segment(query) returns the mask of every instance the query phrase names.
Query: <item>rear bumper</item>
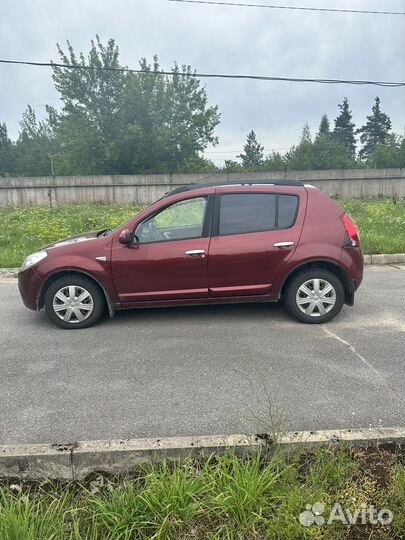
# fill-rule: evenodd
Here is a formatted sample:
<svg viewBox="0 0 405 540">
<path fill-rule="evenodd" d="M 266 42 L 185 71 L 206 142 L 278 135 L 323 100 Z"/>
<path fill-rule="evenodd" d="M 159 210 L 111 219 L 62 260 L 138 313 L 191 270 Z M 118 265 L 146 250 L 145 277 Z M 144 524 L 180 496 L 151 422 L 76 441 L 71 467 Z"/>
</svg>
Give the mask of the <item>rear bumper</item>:
<svg viewBox="0 0 405 540">
<path fill-rule="evenodd" d="M 363 255 L 360 248 L 344 247 L 342 251 L 341 261 L 340 261 L 342 268 L 343 268 L 348 279 L 345 288 L 345 303 L 351 307 L 354 303 L 354 298 L 355 292 L 360 286 L 363 280 L 364 262 Z"/>
<path fill-rule="evenodd" d="M 39 303 L 38 301 L 42 282 L 37 274 L 33 268 L 29 268 L 26 270 L 20 271 L 18 275 L 18 285 L 21 297 L 23 302 L 26 307 L 32 310 L 39 311 Z"/>
</svg>

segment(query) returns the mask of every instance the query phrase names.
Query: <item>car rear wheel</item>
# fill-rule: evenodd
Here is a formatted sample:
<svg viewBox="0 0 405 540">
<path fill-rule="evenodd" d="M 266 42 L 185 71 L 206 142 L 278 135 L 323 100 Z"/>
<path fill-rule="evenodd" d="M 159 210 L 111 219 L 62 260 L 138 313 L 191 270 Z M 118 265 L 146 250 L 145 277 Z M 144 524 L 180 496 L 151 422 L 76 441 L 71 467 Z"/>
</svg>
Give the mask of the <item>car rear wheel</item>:
<svg viewBox="0 0 405 540">
<path fill-rule="evenodd" d="M 48 316 L 57 326 L 66 329 L 77 329 L 86 328 L 96 323 L 102 317 L 105 307 L 105 302 L 103 294 L 99 287 L 91 279 L 73 274 L 62 277 L 50 285 L 45 294 L 44 303 L 45 309 Z"/>
<path fill-rule="evenodd" d="M 337 276 L 328 270 L 318 269 L 307 269 L 291 279 L 287 284 L 284 295 L 284 299 L 285 305 L 290 314 L 302 322 L 313 324 L 320 324 L 331 320 L 339 313 L 344 303 L 345 294 L 343 284 Z"/>
</svg>

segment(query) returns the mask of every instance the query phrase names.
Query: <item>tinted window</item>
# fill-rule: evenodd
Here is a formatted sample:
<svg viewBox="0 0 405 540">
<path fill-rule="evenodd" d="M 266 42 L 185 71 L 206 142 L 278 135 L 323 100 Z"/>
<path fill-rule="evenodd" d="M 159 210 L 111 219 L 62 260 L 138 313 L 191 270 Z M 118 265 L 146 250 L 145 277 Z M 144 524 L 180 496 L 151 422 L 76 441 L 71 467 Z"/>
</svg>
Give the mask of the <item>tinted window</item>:
<svg viewBox="0 0 405 540">
<path fill-rule="evenodd" d="M 298 197 L 290 195 L 279 195 L 278 212 L 278 221 L 277 228 L 282 229 L 289 228 L 294 224 L 297 212 L 298 202 Z"/>
<path fill-rule="evenodd" d="M 231 194 L 221 196 L 220 201 L 219 235 L 246 233 L 260 231 L 271 230 L 276 228 L 276 195 L 272 194 L 266 194 L 250 193 L 248 194 Z"/>
</svg>

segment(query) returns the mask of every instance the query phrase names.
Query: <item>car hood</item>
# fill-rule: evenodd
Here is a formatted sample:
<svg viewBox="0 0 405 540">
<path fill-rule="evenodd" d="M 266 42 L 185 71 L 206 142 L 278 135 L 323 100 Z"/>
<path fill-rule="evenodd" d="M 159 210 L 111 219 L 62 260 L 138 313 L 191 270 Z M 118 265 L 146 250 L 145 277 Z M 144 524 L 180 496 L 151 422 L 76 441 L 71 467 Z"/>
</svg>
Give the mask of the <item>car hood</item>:
<svg viewBox="0 0 405 540">
<path fill-rule="evenodd" d="M 43 250 L 52 249 L 69 245 L 82 242 L 88 241 L 96 239 L 100 233 L 100 231 L 91 231 L 93 232 L 82 233 L 50 244 L 42 248 Z"/>
</svg>

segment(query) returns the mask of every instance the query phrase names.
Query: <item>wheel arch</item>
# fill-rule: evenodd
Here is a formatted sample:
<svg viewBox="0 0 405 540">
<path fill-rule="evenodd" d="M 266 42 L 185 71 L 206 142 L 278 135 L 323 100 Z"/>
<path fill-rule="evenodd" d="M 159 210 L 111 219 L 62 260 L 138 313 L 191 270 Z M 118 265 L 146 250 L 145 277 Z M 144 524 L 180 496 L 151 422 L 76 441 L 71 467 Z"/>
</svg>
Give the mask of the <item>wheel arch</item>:
<svg viewBox="0 0 405 540">
<path fill-rule="evenodd" d="M 321 259 L 307 261 L 292 269 L 285 278 L 280 289 L 280 297 L 282 297 L 288 282 L 292 280 L 296 275 L 304 271 L 312 268 L 329 270 L 339 278 L 344 288 L 345 294 L 345 304 L 349 305 L 353 305 L 354 301 L 354 288 L 353 284 L 345 272 L 340 265 L 329 260 Z"/>
<path fill-rule="evenodd" d="M 43 308 L 44 304 L 44 299 L 46 291 L 50 285 L 62 277 L 69 275 L 75 274 L 79 276 L 84 276 L 91 279 L 99 288 L 103 294 L 107 305 L 110 318 L 114 316 L 115 311 L 108 293 L 103 285 L 92 275 L 86 272 L 81 270 L 71 269 L 66 269 L 57 271 L 48 276 L 44 282 L 41 288 L 38 300 L 38 309 Z"/>
</svg>

